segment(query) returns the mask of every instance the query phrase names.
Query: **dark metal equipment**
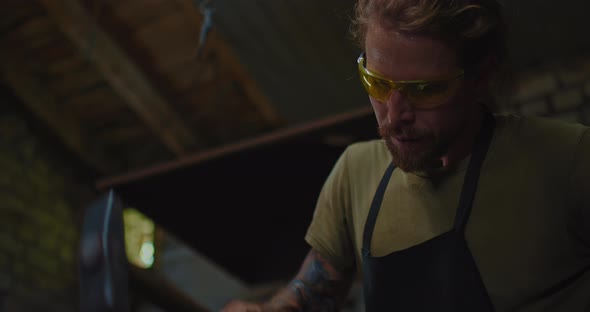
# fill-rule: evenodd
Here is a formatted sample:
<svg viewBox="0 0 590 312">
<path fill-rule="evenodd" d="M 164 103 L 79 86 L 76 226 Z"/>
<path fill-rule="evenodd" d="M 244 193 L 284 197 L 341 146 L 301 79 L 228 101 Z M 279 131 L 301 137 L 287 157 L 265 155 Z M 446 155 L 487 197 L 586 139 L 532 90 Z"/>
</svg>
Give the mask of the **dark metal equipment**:
<svg viewBox="0 0 590 312">
<path fill-rule="evenodd" d="M 122 207 L 121 201 L 111 189 L 103 196 L 89 205 L 85 213 L 80 244 L 80 301 L 81 312 L 129 312 L 128 279 L 128 263 L 125 251 L 125 246 Z"/>
</svg>

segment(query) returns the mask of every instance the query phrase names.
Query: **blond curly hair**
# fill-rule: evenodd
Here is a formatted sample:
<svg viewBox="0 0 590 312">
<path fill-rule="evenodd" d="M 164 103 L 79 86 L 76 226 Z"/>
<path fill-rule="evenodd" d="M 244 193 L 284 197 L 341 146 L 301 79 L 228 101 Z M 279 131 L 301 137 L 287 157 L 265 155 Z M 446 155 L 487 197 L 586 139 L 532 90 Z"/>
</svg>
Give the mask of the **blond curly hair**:
<svg viewBox="0 0 590 312">
<path fill-rule="evenodd" d="M 352 22 L 351 33 L 360 48 L 364 49 L 366 33 L 370 22 L 378 22 L 402 33 L 431 35 L 443 39 L 454 47 L 463 65 L 466 69 L 477 66 L 490 56 L 495 57 L 495 61 L 499 64 L 503 63 L 506 55 L 505 34 L 505 26 L 500 4 L 495 0 L 358 0 L 355 9 L 355 15 Z"/>
</svg>

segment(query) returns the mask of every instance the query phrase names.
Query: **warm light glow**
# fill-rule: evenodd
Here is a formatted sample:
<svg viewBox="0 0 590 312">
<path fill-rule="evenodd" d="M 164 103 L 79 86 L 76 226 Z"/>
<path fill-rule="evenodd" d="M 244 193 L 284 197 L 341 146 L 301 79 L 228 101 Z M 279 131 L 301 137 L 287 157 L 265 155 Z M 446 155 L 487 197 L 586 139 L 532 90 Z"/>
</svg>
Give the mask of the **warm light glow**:
<svg viewBox="0 0 590 312">
<path fill-rule="evenodd" d="M 130 263 L 142 268 L 149 268 L 153 265 L 155 258 L 155 247 L 154 243 L 155 229 L 155 225 L 153 221 L 135 209 L 131 208 L 128 208 L 123 211 L 125 233 L 126 249 L 127 257 Z"/>
<path fill-rule="evenodd" d="M 150 267 L 153 265 L 154 259 L 154 253 L 155 249 L 153 243 L 149 242 L 144 242 L 141 248 L 140 253 L 140 257 L 145 266 Z"/>
</svg>

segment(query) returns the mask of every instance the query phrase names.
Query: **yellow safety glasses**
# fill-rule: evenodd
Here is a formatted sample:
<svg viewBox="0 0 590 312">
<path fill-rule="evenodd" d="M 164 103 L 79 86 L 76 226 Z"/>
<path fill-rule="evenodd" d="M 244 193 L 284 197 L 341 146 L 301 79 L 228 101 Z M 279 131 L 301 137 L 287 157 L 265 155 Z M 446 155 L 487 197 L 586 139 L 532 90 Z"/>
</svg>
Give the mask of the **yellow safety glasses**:
<svg viewBox="0 0 590 312">
<path fill-rule="evenodd" d="M 430 80 L 394 81 L 386 78 L 376 73 L 370 71 L 366 68 L 364 51 L 358 58 L 358 68 L 362 84 L 369 95 L 379 101 L 386 102 L 392 94 L 393 90 L 397 90 L 408 99 L 411 105 L 417 109 L 432 109 L 447 102 L 453 95 L 455 95 L 461 84 L 461 79 L 464 75 L 463 69 L 458 73 L 446 78 Z"/>
</svg>

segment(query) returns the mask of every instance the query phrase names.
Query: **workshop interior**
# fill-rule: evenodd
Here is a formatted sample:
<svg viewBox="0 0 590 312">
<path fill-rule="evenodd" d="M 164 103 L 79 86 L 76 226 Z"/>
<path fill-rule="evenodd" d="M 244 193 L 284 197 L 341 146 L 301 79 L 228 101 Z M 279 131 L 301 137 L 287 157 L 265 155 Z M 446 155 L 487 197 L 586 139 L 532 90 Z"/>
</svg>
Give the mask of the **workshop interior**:
<svg viewBox="0 0 590 312">
<path fill-rule="evenodd" d="M 0 311 L 115 311 L 119 312 L 218 311 L 232 299 L 265 300 L 295 275 L 309 248 L 303 238 L 310 223 L 320 189 L 341 153 L 352 143 L 379 138 L 375 117 L 358 77 L 357 58 L 361 51 L 348 33 L 355 0 L 3 0 L 0 21 Z M 508 66 L 498 98 L 501 112 L 553 118 L 590 126 L 590 2 L 583 0 L 548 1 L 544 0 L 501 1 L 508 23 Z M 363 311 L 360 282 L 355 282 L 343 311 Z"/>
</svg>

